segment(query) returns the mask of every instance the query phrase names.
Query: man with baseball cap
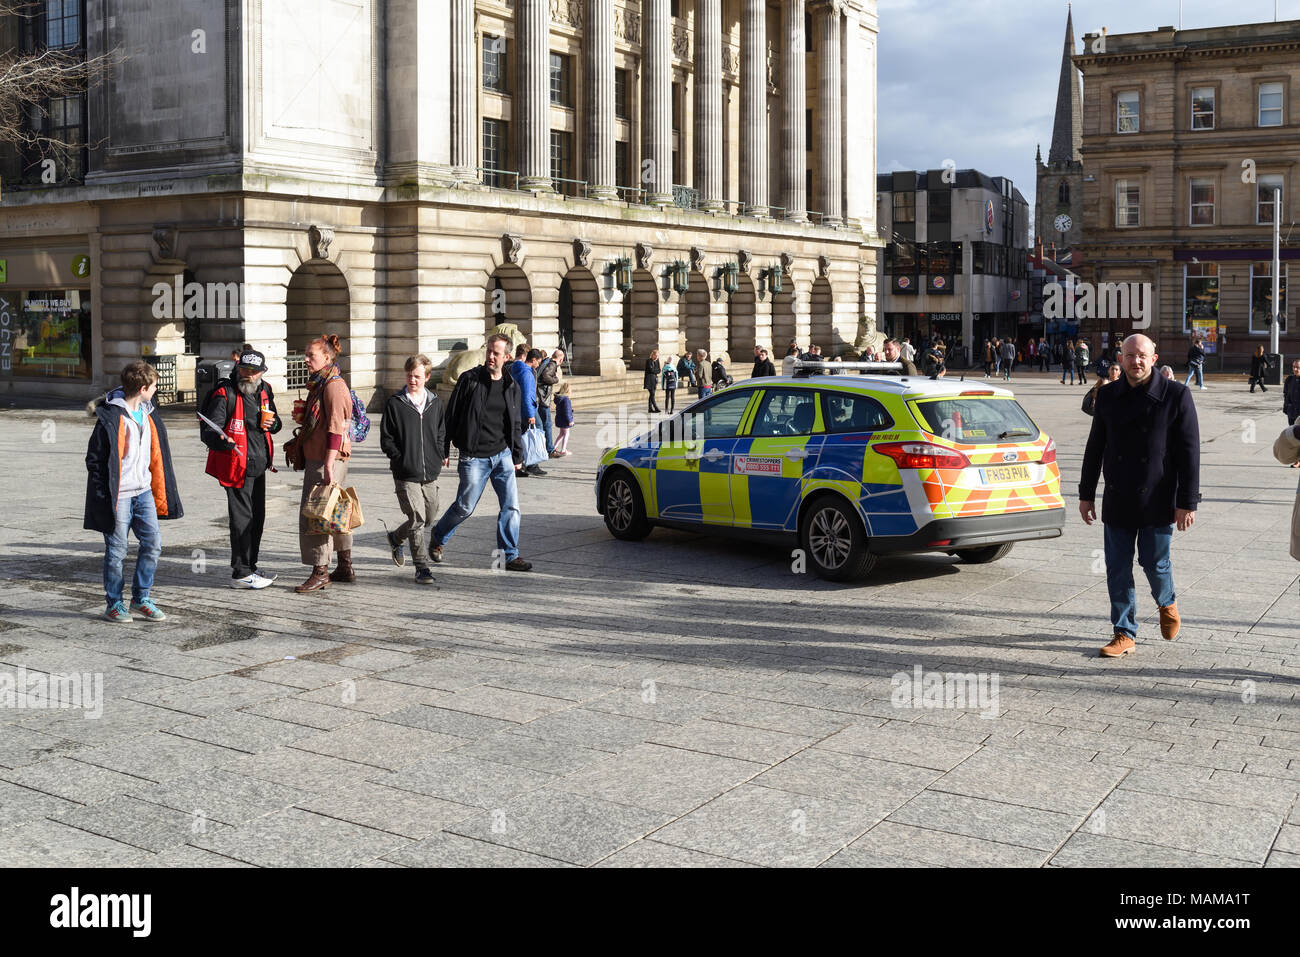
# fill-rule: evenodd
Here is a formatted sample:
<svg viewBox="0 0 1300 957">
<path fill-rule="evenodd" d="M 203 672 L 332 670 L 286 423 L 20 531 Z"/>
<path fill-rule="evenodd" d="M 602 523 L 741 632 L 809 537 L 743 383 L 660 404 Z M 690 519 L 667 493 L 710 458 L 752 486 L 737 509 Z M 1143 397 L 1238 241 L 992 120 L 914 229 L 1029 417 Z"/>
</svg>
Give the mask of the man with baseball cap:
<svg viewBox="0 0 1300 957">
<path fill-rule="evenodd" d="M 210 449 L 206 469 L 226 489 L 231 540 L 232 587 L 258 589 L 269 586 L 277 576 L 258 571 L 257 562 L 265 515 L 265 473 L 269 469 L 273 470 L 274 444 L 271 436 L 282 428 L 270 386 L 263 381 L 267 361 L 261 352 L 246 346 L 238 356 L 234 374 L 215 388 L 202 412 L 208 421 L 201 424 L 201 438 Z"/>
</svg>

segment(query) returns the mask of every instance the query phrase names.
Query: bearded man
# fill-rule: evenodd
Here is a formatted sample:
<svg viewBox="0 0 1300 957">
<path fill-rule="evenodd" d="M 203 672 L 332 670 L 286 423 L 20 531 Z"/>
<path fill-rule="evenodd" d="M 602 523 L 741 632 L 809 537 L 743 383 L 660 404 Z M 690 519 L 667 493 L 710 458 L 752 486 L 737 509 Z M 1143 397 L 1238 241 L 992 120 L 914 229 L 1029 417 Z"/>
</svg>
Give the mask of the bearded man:
<svg viewBox="0 0 1300 957">
<path fill-rule="evenodd" d="M 266 365 L 265 355 L 253 349 L 246 348 L 239 354 L 234 374 L 216 387 L 208 399 L 203 414 L 209 421 L 201 423 L 201 438 L 209 448 L 206 473 L 215 477 L 226 490 L 231 542 L 232 588 L 260 589 L 269 586 L 276 578 L 275 574 L 258 571 L 258 556 L 265 518 L 265 480 L 267 469 L 273 470 L 274 443 L 271 437 L 282 428 L 270 386 L 262 380 Z"/>
</svg>

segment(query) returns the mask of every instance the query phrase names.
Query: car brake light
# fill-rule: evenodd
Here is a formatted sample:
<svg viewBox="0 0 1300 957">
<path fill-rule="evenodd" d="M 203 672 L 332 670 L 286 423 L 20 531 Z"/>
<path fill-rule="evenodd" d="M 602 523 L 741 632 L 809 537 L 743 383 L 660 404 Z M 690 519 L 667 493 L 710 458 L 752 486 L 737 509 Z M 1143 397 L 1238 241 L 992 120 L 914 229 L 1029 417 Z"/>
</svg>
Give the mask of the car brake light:
<svg viewBox="0 0 1300 957">
<path fill-rule="evenodd" d="M 970 460 L 963 453 L 941 446 L 924 442 L 896 442 L 873 445 L 872 450 L 893 459 L 900 469 L 956 469 L 970 467 Z"/>
<path fill-rule="evenodd" d="M 934 541 L 928 543 L 927 547 L 947 546 L 951 544 L 951 539 L 946 539 L 942 540 L 938 540 Z"/>
<path fill-rule="evenodd" d="M 1054 439 L 1049 439 L 1049 443 L 1044 450 L 1040 460 L 1041 464 L 1050 464 L 1056 462 L 1057 456 L 1057 452 Z"/>
<path fill-rule="evenodd" d="M 960 396 L 964 397 L 969 396 L 992 396 L 996 393 L 990 390 L 984 390 L 982 391 L 965 391 L 960 393 Z"/>
</svg>

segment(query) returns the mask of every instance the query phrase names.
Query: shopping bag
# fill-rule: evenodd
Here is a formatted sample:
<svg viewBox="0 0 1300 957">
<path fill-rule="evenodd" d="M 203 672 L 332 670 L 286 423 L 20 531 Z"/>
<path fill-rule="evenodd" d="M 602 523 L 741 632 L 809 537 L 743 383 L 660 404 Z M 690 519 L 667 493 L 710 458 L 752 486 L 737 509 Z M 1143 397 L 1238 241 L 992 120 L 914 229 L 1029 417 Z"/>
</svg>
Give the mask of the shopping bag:
<svg viewBox="0 0 1300 957">
<path fill-rule="evenodd" d="M 343 489 L 336 483 L 320 484 L 312 489 L 302 507 L 301 512 L 306 521 L 308 532 L 312 534 L 323 534 L 347 532 L 350 527 L 352 500 L 347 497 Z"/>
<path fill-rule="evenodd" d="M 362 510 L 359 498 L 354 487 L 349 487 L 343 491 L 350 504 L 349 530 L 355 529 L 363 525 L 364 519 Z"/>
<path fill-rule="evenodd" d="M 524 467 L 530 467 L 540 463 L 548 458 L 545 443 L 545 439 L 542 430 L 536 427 L 532 427 L 525 432 L 523 438 L 524 451 L 523 458 Z"/>
</svg>

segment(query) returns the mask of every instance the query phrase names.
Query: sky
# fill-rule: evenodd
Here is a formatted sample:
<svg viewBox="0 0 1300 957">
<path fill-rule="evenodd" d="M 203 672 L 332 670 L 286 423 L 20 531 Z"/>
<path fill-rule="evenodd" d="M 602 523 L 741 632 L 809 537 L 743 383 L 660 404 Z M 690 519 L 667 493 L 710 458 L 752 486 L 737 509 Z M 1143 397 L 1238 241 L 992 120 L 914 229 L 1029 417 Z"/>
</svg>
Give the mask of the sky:
<svg viewBox="0 0 1300 957">
<path fill-rule="evenodd" d="M 951 158 L 959 169 L 973 168 L 992 176 L 1008 176 L 1032 206 L 1035 198 L 1035 148 L 1040 145 L 1045 160 L 1050 146 L 1067 12 L 1064 0 L 878 0 L 880 40 L 878 62 L 878 171 L 940 168 Z M 1178 24 L 1180 0 L 1078 0 L 1072 5 L 1077 53 L 1082 51 L 1082 35 L 1105 27 L 1110 34 L 1141 32 Z M 1182 28 L 1190 29 L 1274 20 L 1274 0 L 1182 0 Z M 1300 19 L 1300 0 L 1277 0 L 1278 19 Z"/>
</svg>

